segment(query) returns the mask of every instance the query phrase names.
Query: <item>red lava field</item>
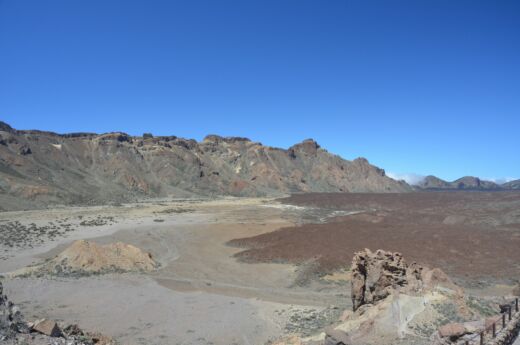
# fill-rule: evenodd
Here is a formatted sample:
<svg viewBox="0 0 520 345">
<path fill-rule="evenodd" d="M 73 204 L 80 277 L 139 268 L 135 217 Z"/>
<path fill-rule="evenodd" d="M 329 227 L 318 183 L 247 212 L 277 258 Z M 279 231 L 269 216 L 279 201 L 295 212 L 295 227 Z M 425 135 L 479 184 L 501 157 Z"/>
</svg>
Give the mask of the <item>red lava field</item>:
<svg viewBox="0 0 520 345">
<path fill-rule="evenodd" d="M 405 258 L 433 267 L 439 267 L 457 278 L 470 279 L 489 277 L 511 280 L 520 276 L 520 192 L 419 192 L 394 194 L 335 194 L 327 193 L 294 195 L 280 200 L 284 204 L 331 210 L 356 211 L 360 213 L 332 218 L 326 222 L 285 228 L 258 236 L 233 240 L 229 244 L 245 248 L 236 256 L 242 260 L 256 262 L 266 262 L 317 263 L 315 273 L 326 273 L 342 268 L 348 268 L 354 252 L 367 248 L 402 252 Z"/>
</svg>

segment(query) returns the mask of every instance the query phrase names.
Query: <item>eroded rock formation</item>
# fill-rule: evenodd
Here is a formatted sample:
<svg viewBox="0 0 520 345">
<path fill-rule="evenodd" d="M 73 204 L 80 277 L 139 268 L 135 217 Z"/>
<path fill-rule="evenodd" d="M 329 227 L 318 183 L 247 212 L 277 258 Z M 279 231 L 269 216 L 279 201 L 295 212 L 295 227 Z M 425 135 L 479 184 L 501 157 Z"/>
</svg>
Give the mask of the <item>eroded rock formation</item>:
<svg viewBox="0 0 520 345">
<path fill-rule="evenodd" d="M 399 290 L 408 292 L 419 291 L 423 286 L 423 276 L 424 268 L 416 263 L 407 264 L 400 253 L 395 253 L 379 250 L 372 252 L 367 248 L 363 251 L 357 252 L 353 259 L 351 271 L 352 275 L 351 286 L 352 284 L 351 294 L 354 311 L 364 304 L 372 304 L 384 299 L 394 291 Z M 433 276 L 430 271 L 429 277 Z"/>
</svg>

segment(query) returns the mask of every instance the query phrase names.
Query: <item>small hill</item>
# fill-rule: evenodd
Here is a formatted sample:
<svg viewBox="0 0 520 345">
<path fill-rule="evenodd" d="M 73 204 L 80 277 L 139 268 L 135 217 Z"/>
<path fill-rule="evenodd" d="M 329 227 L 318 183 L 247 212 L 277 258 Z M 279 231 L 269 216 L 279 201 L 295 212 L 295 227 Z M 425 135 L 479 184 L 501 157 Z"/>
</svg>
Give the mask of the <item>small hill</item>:
<svg viewBox="0 0 520 345">
<path fill-rule="evenodd" d="M 34 274 L 38 276 L 47 274 L 56 275 L 113 273 L 114 272 L 128 272 L 151 271 L 157 268 L 158 264 L 153 260 L 151 255 L 134 246 L 119 242 L 111 244 L 102 245 L 95 242 L 84 240 L 75 241 L 74 243 L 54 258 L 39 265 L 33 266 L 15 272 L 11 275 L 16 276 L 30 275 Z"/>
<path fill-rule="evenodd" d="M 442 189 L 451 188 L 451 184 L 450 183 L 432 175 L 429 175 L 424 178 L 417 186 L 426 189 Z"/>
</svg>

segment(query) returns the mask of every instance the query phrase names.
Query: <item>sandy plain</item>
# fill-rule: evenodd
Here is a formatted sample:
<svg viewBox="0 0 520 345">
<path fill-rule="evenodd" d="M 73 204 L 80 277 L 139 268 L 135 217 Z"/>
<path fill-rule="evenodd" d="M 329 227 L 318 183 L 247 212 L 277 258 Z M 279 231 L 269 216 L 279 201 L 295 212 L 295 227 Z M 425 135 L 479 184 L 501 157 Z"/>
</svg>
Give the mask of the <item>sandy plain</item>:
<svg viewBox="0 0 520 345">
<path fill-rule="evenodd" d="M 298 284 L 301 265 L 274 263 L 243 263 L 233 256 L 242 249 L 227 245 L 228 241 L 237 238 L 255 236 L 281 228 L 311 221 L 319 222 L 334 214 L 329 210 L 320 210 L 284 205 L 270 199 L 229 199 L 212 200 L 157 200 L 117 206 L 97 207 L 81 207 L 19 212 L 5 212 L 0 214 L 0 237 L 2 241 L 0 269 L 4 274 L 53 257 L 77 239 L 90 239 L 100 243 L 126 242 L 151 253 L 161 268 L 151 273 L 108 274 L 80 277 L 24 277 L 4 279 L 5 292 L 15 304 L 19 304 L 26 317 L 35 319 L 43 317 L 77 323 L 83 328 L 102 332 L 116 338 L 123 344 L 265 344 L 281 335 L 295 332 L 311 334 L 337 319 L 339 313 L 350 305 L 348 284 L 326 283 Z M 12 232 L 18 233 L 23 240 L 13 241 Z"/>
</svg>

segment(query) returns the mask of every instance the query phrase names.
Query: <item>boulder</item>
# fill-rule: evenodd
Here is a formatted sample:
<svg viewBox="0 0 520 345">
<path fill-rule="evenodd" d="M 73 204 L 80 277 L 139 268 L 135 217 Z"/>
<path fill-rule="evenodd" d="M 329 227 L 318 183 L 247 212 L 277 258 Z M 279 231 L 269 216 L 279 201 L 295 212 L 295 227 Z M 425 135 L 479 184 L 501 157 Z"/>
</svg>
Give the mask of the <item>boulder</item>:
<svg viewBox="0 0 520 345">
<path fill-rule="evenodd" d="M 36 321 L 32 327 L 32 330 L 45 335 L 52 337 L 59 337 L 63 336 L 63 334 L 57 323 L 54 321 L 46 319 L 43 319 Z"/>
<path fill-rule="evenodd" d="M 466 334 L 466 330 L 465 326 L 461 323 L 450 323 L 442 326 L 438 329 L 439 335 L 444 338 L 456 338 L 460 337 L 465 334 Z"/>
<path fill-rule="evenodd" d="M 327 329 L 325 338 L 324 345 L 348 345 L 352 344 L 352 342 L 349 336 L 344 332 L 340 330 L 332 329 Z"/>
</svg>

